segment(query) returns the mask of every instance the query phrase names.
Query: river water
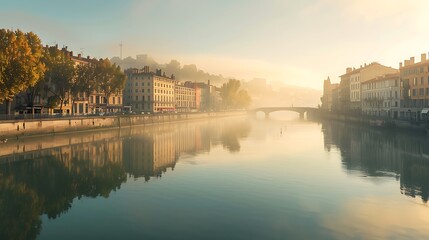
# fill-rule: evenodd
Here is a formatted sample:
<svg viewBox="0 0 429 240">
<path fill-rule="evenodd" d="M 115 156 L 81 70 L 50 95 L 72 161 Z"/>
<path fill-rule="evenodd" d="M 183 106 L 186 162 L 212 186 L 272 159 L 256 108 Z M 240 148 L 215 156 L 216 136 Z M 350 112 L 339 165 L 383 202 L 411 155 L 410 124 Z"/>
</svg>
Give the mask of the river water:
<svg viewBox="0 0 429 240">
<path fill-rule="evenodd" d="M 283 119 L 279 117 L 270 120 L 240 117 L 162 124 L 149 126 L 12 140 L 0 144 L 0 239 L 307 239 L 429 239 L 429 138 L 414 134 L 392 133 L 335 122 L 314 122 Z"/>
</svg>

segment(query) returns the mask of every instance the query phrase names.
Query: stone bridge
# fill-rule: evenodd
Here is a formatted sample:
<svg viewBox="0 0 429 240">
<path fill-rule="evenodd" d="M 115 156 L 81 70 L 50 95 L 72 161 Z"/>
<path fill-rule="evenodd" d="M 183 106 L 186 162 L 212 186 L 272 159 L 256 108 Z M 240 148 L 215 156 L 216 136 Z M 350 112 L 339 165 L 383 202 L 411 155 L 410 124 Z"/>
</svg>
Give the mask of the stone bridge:
<svg viewBox="0 0 429 240">
<path fill-rule="evenodd" d="M 265 118 L 269 118 L 269 114 L 272 112 L 281 111 L 291 111 L 299 113 L 299 115 L 300 119 L 304 119 L 304 114 L 307 113 L 314 112 L 318 111 L 318 108 L 306 107 L 261 107 L 249 111 L 254 114 L 255 114 L 258 112 L 264 112 L 265 116 Z"/>
</svg>

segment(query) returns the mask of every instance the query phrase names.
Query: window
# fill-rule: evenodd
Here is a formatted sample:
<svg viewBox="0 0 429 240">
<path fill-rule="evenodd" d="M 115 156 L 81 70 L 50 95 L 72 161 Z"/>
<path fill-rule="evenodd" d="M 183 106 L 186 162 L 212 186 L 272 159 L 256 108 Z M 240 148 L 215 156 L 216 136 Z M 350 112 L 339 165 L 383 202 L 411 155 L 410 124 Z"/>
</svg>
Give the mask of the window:
<svg viewBox="0 0 429 240">
<path fill-rule="evenodd" d="M 138 96 L 137 97 L 136 95 L 135 100 L 138 101 Z"/>
</svg>

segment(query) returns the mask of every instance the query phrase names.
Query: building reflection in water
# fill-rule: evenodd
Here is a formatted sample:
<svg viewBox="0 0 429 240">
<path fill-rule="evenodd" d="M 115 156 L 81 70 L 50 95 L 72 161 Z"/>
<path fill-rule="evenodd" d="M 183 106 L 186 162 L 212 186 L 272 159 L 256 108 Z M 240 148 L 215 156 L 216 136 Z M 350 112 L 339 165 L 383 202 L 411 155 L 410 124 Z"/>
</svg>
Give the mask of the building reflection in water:
<svg viewBox="0 0 429 240">
<path fill-rule="evenodd" d="M 400 189 L 401 193 L 411 197 L 420 197 L 423 202 L 427 202 L 429 198 L 429 138 L 416 134 L 397 133 L 378 130 L 350 125 L 337 122 L 333 123 L 326 122 L 322 124 L 322 129 L 324 136 L 325 150 L 330 151 L 334 148 L 338 149 L 341 155 L 343 166 L 350 174 L 357 172 L 366 176 L 381 177 L 393 177 L 400 181 Z"/>
<path fill-rule="evenodd" d="M 240 149 L 239 139 L 245 137 L 250 130 L 250 124 L 242 119 L 238 121 L 232 121 L 227 124 L 219 120 L 178 124 L 166 124 L 93 132 L 79 133 L 71 135 L 48 136 L 41 138 L 29 138 L 8 142 L 1 145 L 0 152 L 0 239 L 35 239 L 40 232 L 42 225 L 40 215 L 46 215 L 50 218 L 55 218 L 68 211 L 72 205 L 74 199 L 84 197 L 108 197 L 111 192 L 120 189 L 121 185 L 127 181 L 127 176 L 149 180 L 153 177 L 160 177 L 169 169 L 173 169 L 181 155 L 194 155 L 210 151 L 210 147 L 220 144 L 232 152 Z"/>
</svg>

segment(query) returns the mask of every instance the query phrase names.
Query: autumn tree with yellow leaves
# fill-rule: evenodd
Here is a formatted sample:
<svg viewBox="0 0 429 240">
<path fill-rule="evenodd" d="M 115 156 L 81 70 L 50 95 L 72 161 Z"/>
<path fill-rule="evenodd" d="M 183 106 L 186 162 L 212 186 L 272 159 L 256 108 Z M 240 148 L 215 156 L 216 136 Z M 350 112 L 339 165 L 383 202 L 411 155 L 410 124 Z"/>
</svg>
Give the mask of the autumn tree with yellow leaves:
<svg viewBox="0 0 429 240">
<path fill-rule="evenodd" d="M 43 56 L 43 47 L 39 38 L 37 35 L 31 32 L 25 33 L 19 30 L 14 31 L 5 29 L 0 29 L 0 103 L 7 102 L 6 114 L 10 114 L 11 110 L 11 102 L 14 96 L 20 92 L 25 90 L 29 87 L 34 86 L 44 75 L 45 69 L 45 65 L 41 60 Z"/>
</svg>

